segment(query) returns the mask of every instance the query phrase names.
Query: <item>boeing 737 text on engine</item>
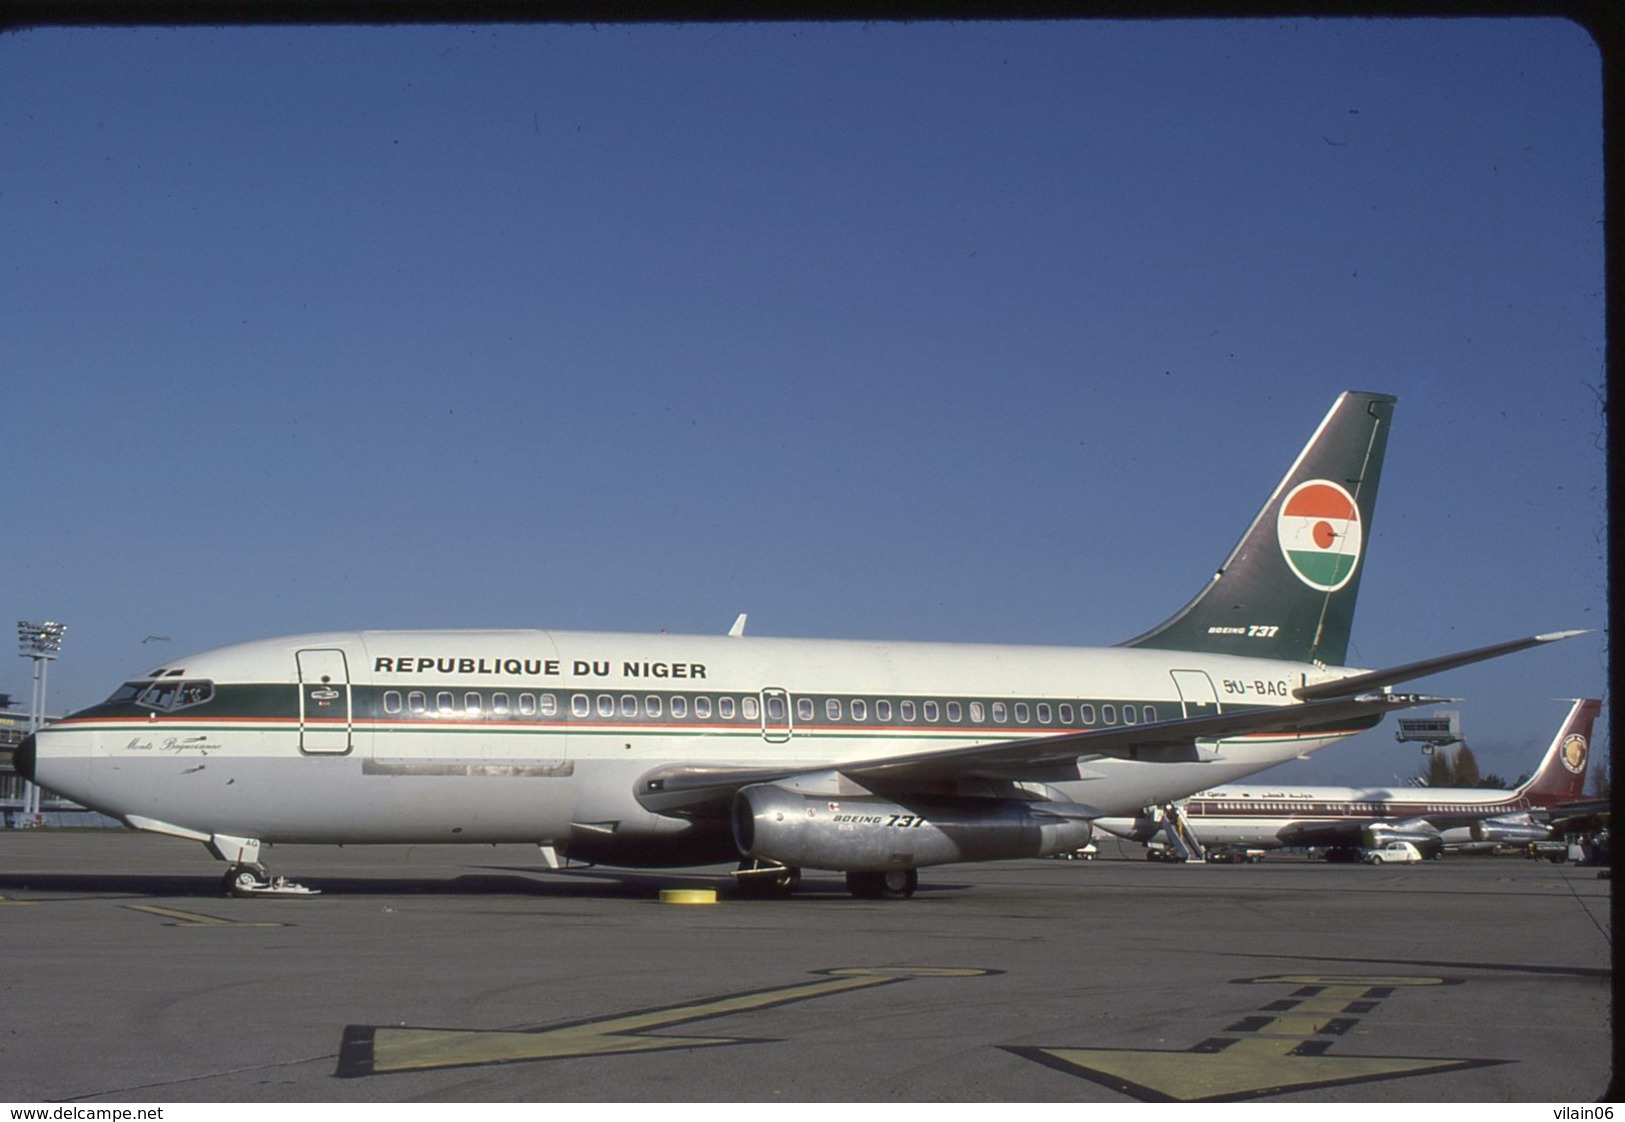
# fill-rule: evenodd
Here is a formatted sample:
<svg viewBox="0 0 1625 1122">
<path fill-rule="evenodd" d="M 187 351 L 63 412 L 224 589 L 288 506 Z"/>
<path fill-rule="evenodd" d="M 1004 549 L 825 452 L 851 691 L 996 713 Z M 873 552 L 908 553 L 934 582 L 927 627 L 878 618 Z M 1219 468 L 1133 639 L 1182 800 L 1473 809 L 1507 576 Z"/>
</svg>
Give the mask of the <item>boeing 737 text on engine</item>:
<svg viewBox="0 0 1625 1122">
<path fill-rule="evenodd" d="M 141 829 L 197 840 L 230 865 L 226 883 L 251 892 L 268 884 L 260 858 L 265 843 L 537 843 L 551 857 L 638 868 L 739 860 L 739 884 L 761 891 L 789 891 L 803 868 L 842 871 L 856 896 L 911 896 L 921 866 L 1048 855 L 1085 846 L 1096 818 L 1129 816 L 1319 749 L 1376 724 L 1384 714 L 1436 699 L 1391 693 L 1391 685 L 1567 636 L 1547 634 L 1374 671 L 1343 667 L 1394 402 L 1388 395 L 1349 392 L 1339 398 L 1224 564 L 1187 606 L 1155 628 L 1112 648 L 1069 648 L 746 638 L 738 626 L 726 636 L 628 635 L 539 631 L 345 632 L 247 642 L 169 662 L 23 741 L 17 770 L 44 786 Z"/>
</svg>

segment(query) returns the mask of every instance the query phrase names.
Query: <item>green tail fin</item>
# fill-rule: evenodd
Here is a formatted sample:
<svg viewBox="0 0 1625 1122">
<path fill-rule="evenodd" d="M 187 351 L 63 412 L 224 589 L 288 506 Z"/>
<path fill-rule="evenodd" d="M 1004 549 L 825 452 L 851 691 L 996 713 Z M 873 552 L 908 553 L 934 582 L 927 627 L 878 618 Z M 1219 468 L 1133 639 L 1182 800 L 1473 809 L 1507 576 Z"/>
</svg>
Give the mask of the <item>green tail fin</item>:
<svg viewBox="0 0 1625 1122">
<path fill-rule="evenodd" d="M 1125 646 L 1344 664 L 1394 404 L 1393 396 L 1349 391 L 1340 396 L 1221 569 L 1195 598 L 1168 621 L 1121 645 Z"/>
</svg>

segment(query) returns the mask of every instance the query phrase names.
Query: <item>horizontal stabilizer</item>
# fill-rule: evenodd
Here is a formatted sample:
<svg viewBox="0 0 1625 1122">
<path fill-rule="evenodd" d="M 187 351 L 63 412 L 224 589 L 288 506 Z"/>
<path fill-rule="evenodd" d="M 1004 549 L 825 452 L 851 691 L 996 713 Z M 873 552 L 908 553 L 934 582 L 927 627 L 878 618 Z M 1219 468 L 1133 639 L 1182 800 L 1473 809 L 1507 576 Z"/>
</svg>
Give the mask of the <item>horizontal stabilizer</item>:
<svg viewBox="0 0 1625 1122">
<path fill-rule="evenodd" d="M 1588 633 L 1582 629 L 1542 634 L 1449 655 L 1440 656 L 1386 669 L 1367 672 L 1298 688 L 1293 695 L 1305 701 L 1344 697 L 1386 687 L 1545 644 Z"/>
</svg>

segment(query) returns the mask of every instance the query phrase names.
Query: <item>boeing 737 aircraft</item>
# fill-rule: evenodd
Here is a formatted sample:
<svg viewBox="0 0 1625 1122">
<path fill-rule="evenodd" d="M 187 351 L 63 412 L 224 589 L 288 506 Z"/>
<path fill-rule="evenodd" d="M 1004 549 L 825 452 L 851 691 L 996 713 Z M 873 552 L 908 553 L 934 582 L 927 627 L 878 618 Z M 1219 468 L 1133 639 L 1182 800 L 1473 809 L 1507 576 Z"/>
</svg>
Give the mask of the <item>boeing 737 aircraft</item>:
<svg viewBox="0 0 1625 1122">
<path fill-rule="evenodd" d="M 1513 791 L 1466 788 L 1235 787 L 1206 790 L 1192 797 L 1181 809 L 1184 823 L 1202 845 L 1222 844 L 1264 848 L 1307 846 L 1341 848 L 1376 847 L 1398 839 L 1416 844 L 1425 855 L 1438 854 L 1445 844 L 1515 843 L 1545 839 L 1551 834 L 1542 814 L 1582 799 L 1593 724 L 1601 709 L 1601 700 L 1576 700 L 1531 779 Z M 1167 829 L 1161 811 L 1123 818 L 1101 817 L 1094 824 L 1109 833 L 1135 841 L 1152 842 Z"/>
<path fill-rule="evenodd" d="M 1049 855 L 1086 845 L 1095 818 L 1133 813 L 1314 751 L 1376 724 L 1385 713 L 1436 700 L 1389 693 L 1391 685 L 1578 633 L 1542 635 L 1372 672 L 1343 667 L 1395 398 L 1354 391 L 1341 395 L 1227 560 L 1189 604 L 1161 625 L 1116 647 L 1090 649 L 756 638 L 578 633 L 547 631 L 341 632 L 248 642 L 165 663 L 23 742 L 16 768 L 38 783 L 137 828 L 200 841 L 229 865 L 227 883 L 252 892 L 268 883 L 259 855 L 265 843 L 536 843 L 550 857 L 623 866 L 677 866 L 740 859 L 740 886 L 788 892 L 804 868 L 843 871 L 855 896 L 909 897 L 925 865 Z"/>
</svg>

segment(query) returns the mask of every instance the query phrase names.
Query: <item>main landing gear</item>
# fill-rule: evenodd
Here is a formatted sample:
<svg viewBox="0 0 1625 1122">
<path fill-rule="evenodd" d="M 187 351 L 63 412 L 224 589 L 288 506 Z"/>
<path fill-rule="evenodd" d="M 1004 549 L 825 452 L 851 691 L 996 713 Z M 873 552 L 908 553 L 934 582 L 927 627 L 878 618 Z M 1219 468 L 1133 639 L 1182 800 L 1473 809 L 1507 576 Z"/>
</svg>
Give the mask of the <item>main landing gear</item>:
<svg viewBox="0 0 1625 1122">
<path fill-rule="evenodd" d="M 846 873 L 846 882 L 849 892 L 855 897 L 861 899 L 906 899 L 913 896 L 918 886 L 918 871 L 912 868 L 877 871 L 850 871 Z"/>
<path fill-rule="evenodd" d="M 801 882 L 801 869 L 764 860 L 744 859 L 733 873 L 739 895 L 749 898 L 788 898 Z M 855 898 L 877 900 L 898 900 L 913 897 L 918 885 L 918 871 L 912 867 L 877 871 L 848 871 L 845 875 L 847 889 Z"/>
</svg>

